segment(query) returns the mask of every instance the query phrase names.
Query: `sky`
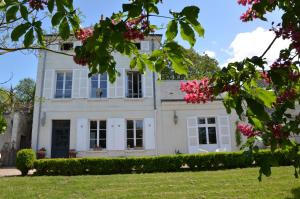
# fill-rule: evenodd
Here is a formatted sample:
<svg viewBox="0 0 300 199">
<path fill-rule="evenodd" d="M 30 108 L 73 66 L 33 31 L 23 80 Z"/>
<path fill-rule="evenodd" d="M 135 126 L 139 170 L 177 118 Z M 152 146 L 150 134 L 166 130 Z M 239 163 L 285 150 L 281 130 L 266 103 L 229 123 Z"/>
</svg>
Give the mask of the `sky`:
<svg viewBox="0 0 300 199">
<path fill-rule="evenodd" d="M 247 9 L 245 7 L 238 5 L 236 0 L 219 0 L 215 1 L 209 0 L 163 0 L 163 4 L 159 6 L 160 10 L 160 15 L 168 16 L 169 10 L 181 11 L 184 6 L 197 5 L 200 9 L 199 21 L 205 29 L 205 38 L 199 38 L 194 48 L 197 52 L 201 54 L 205 53 L 210 56 L 218 60 L 220 67 L 221 67 L 232 61 L 242 60 L 244 57 L 258 55 L 262 54 L 274 37 L 273 33 L 268 31 L 271 27 L 271 21 L 279 22 L 281 12 L 277 11 L 268 16 L 268 22 L 257 20 L 252 22 L 244 23 L 239 19 L 240 15 Z M 0 56 L 0 66 L 1 70 L 0 77 L 0 83 L 12 78 L 9 82 L 5 84 L 5 87 L 10 87 L 10 85 L 16 85 L 21 79 L 29 77 L 36 80 L 37 64 L 37 57 L 32 53 L 11 53 Z M 114 12 L 121 10 L 122 2 L 129 2 L 124 0 L 74 0 L 75 7 L 80 9 L 83 21 L 82 26 L 90 26 L 99 20 L 102 14 L 109 17 Z M 274 61 L 280 49 L 288 45 L 288 41 L 279 40 L 275 44 L 272 50 L 266 56 L 268 62 Z M 168 21 L 164 19 L 152 17 L 151 22 L 157 25 L 166 25 Z M 178 38 L 178 42 L 186 47 L 190 47 L 187 43 Z M 43 28 L 48 31 L 50 27 L 47 22 Z M 165 33 L 164 29 L 157 33 Z"/>
</svg>

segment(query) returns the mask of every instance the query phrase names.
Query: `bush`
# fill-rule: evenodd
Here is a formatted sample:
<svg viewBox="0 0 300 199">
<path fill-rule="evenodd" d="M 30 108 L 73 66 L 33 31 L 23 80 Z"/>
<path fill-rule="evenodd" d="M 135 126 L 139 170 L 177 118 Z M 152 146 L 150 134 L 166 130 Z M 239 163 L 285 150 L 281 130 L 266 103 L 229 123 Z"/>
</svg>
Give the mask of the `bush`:
<svg viewBox="0 0 300 199">
<path fill-rule="evenodd" d="M 114 174 L 137 173 L 169 172 L 190 171 L 215 170 L 226 169 L 242 168 L 258 166 L 262 166 L 269 164 L 272 166 L 282 166 L 291 165 L 292 163 L 289 159 L 288 155 L 280 151 L 274 153 L 264 150 L 251 156 L 243 152 L 231 152 L 185 155 L 157 156 L 153 157 L 125 158 L 89 158 L 67 159 L 46 159 L 34 161 L 34 166 L 37 175 L 101 175 Z"/>
<path fill-rule="evenodd" d="M 23 176 L 27 175 L 29 170 L 32 169 L 33 169 L 34 163 L 35 159 L 36 161 L 36 156 L 34 151 L 31 149 L 22 149 L 24 150 L 20 150 L 17 154 L 16 161 L 16 166 L 21 172 Z"/>
</svg>

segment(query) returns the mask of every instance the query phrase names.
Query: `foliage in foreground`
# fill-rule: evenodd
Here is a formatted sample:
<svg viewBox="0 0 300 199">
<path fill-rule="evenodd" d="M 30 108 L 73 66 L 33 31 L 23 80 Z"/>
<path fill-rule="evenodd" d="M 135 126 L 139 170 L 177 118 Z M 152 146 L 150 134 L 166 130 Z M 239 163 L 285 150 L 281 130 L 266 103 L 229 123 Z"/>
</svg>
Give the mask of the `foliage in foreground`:
<svg viewBox="0 0 300 199">
<path fill-rule="evenodd" d="M 136 173 L 170 172 L 189 171 L 219 170 L 223 169 L 244 168 L 258 166 L 262 167 L 261 172 L 270 173 L 269 166 L 285 166 L 294 164 L 294 162 L 290 162 L 289 157 L 290 154 L 285 154 L 282 150 L 272 154 L 270 151 L 261 151 L 252 155 L 242 152 L 210 153 L 206 154 L 186 155 L 159 156 L 151 157 L 125 158 L 89 158 L 67 159 L 42 159 L 34 161 L 34 167 L 36 170 L 36 175 L 92 175 L 113 174 Z"/>
<path fill-rule="evenodd" d="M 27 175 L 29 170 L 33 168 L 34 164 L 35 159 L 36 161 L 36 156 L 35 152 L 31 149 L 23 149 L 19 151 L 18 150 L 16 161 L 16 166 L 21 172 L 23 176 Z"/>
</svg>

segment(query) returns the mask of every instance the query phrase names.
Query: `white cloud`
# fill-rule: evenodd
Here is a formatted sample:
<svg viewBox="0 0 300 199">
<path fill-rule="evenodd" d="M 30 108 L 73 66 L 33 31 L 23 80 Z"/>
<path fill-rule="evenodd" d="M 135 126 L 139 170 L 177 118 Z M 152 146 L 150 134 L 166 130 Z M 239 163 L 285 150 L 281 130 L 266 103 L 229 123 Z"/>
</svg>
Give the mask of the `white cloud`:
<svg viewBox="0 0 300 199">
<path fill-rule="evenodd" d="M 207 50 L 203 52 L 205 53 L 204 54 L 208 55 L 209 57 L 214 58 L 216 57 L 216 53 L 213 51 Z"/>
<path fill-rule="evenodd" d="M 229 63 L 236 61 L 240 61 L 247 57 L 260 56 L 266 49 L 274 38 L 275 37 L 275 33 L 271 31 L 258 27 L 254 31 L 250 32 L 240 33 L 236 35 L 236 36 L 230 45 L 228 49 L 223 49 L 223 51 L 228 53 L 231 57 L 221 66 L 224 66 Z M 278 58 L 280 50 L 289 46 L 290 40 L 285 40 L 281 39 L 277 39 L 271 48 L 265 56 L 266 60 L 270 64 Z"/>
</svg>

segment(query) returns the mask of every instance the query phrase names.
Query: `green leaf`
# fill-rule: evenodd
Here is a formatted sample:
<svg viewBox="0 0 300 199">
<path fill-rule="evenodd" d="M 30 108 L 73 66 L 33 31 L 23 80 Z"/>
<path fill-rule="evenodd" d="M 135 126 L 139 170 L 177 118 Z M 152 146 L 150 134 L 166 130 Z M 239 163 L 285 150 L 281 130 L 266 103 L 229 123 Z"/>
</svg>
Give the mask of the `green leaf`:
<svg viewBox="0 0 300 199">
<path fill-rule="evenodd" d="M 184 8 L 181 13 L 182 14 L 185 16 L 186 16 L 187 19 L 191 20 L 195 20 L 195 19 L 197 20 L 200 10 L 197 6 L 188 6 Z"/>
<path fill-rule="evenodd" d="M 21 36 L 25 34 L 27 30 L 31 27 L 31 24 L 28 22 L 24 24 L 21 24 L 14 29 L 11 34 L 11 37 L 12 41 L 18 41 Z"/>
<path fill-rule="evenodd" d="M 193 23 L 193 21 L 189 21 L 192 26 L 196 32 L 197 32 L 200 37 L 204 37 L 205 31 L 204 29 L 198 21 L 194 21 Z"/>
<path fill-rule="evenodd" d="M 169 52 L 168 56 L 170 60 L 172 63 L 172 67 L 177 74 L 183 75 L 187 75 L 188 71 L 188 67 L 185 65 L 184 60 L 182 57 L 177 56 L 177 54 L 170 54 Z"/>
<path fill-rule="evenodd" d="M 51 24 L 52 22 L 52 26 L 58 26 L 56 25 L 60 24 L 61 21 L 64 16 L 64 13 L 62 12 L 58 12 L 52 17 Z"/>
<path fill-rule="evenodd" d="M 247 112 L 247 116 L 257 117 L 256 118 L 262 121 L 268 121 L 270 118 L 270 116 L 266 113 L 265 108 L 261 103 L 257 102 L 257 101 L 250 98 L 246 98 L 246 100 L 248 107 Z"/>
<path fill-rule="evenodd" d="M 63 40 L 65 40 L 69 38 L 70 34 L 70 28 L 68 22 L 66 18 L 64 18 L 59 27 L 59 34 Z"/>
<path fill-rule="evenodd" d="M 189 42 L 192 47 L 195 45 L 196 41 L 195 34 L 192 28 L 186 23 L 182 21 L 180 21 L 180 29 L 181 37 L 185 40 Z"/>
<path fill-rule="evenodd" d="M 25 37 L 24 41 L 24 45 L 26 48 L 33 44 L 34 38 L 34 31 L 32 27 L 26 34 Z"/>
<path fill-rule="evenodd" d="M 274 92 L 275 91 L 269 91 L 262 88 L 259 88 L 255 89 L 255 97 L 265 105 L 266 107 L 271 108 L 272 108 L 273 103 L 276 101 L 276 96 Z"/>
<path fill-rule="evenodd" d="M 16 18 L 16 13 L 18 12 L 19 8 L 19 6 L 15 5 L 13 6 L 12 6 L 7 10 L 6 15 L 6 21 L 9 22 L 12 20 L 15 20 Z"/>
<path fill-rule="evenodd" d="M 135 56 L 131 61 L 130 64 L 130 69 L 134 69 L 135 68 L 137 64 L 137 60 Z"/>
<path fill-rule="evenodd" d="M 23 19 L 28 20 L 28 11 L 27 7 L 22 4 L 20 4 L 20 9 L 21 15 Z"/>
<path fill-rule="evenodd" d="M 52 13 L 54 9 L 54 0 L 48 0 L 48 9 L 50 13 Z"/>
<path fill-rule="evenodd" d="M 178 28 L 177 21 L 175 20 L 171 20 L 168 24 L 166 33 L 166 37 L 168 41 L 170 41 L 176 38 L 176 37 L 178 33 Z"/>
</svg>

